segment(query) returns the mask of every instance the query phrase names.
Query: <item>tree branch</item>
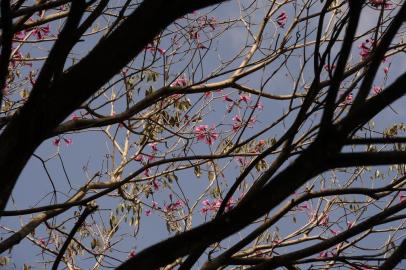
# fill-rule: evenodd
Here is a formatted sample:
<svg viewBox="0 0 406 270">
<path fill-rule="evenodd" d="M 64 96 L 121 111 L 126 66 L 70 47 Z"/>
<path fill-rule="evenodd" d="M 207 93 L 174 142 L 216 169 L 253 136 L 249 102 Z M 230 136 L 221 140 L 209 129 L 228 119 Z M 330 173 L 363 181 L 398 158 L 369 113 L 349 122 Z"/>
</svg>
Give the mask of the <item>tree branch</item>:
<svg viewBox="0 0 406 270">
<path fill-rule="evenodd" d="M 0 170 L 2 174 L 1 183 L 3 187 L 0 192 L 0 210 L 4 209 L 13 188 L 21 171 L 32 154 L 42 141 L 49 136 L 53 129 L 126 65 L 132 59 L 162 30 L 179 17 L 200 8 L 223 2 L 223 0 L 209 0 L 199 1 L 175 0 L 170 2 L 163 0 L 148 0 L 141 3 L 139 7 L 123 21 L 113 33 L 103 40 L 85 57 L 77 64 L 64 73 L 59 79 L 46 89 L 36 89 L 32 91 L 28 101 L 8 125 L 0 137 Z M 144 27 L 143 31 L 136 31 L 140 25 Z M 10 156 L 19 157 L 10 161 Z"/>
<path fill-rule="evenodd" d="M 93 205 L 87 205 L 83 212 L 72 229 L 68 236 L 59 252 L 58 256 L 56 258 L 52 267 L 52 270 L 57 270 L 58 266 L 66 251 L 71 241 L 76 233 L 85 221 L 87 217 L 97 209 L 97 206 Z"/>
</svg>

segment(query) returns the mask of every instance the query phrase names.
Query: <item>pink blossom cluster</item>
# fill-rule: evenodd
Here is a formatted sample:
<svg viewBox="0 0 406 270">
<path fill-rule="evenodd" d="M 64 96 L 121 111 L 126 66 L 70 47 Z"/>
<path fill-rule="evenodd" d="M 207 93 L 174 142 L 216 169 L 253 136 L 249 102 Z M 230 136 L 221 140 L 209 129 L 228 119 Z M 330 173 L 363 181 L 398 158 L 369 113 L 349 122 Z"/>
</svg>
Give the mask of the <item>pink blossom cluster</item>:
<svg viewBox="0 0 406 270">
<path fill-rule="evenodd" d="M 36 40 L 41 40 L 45 37 L 50 35 L 51 30 L 49 24 L 48 24 L 44 26 L 39 26 L 32 29 L 27 30 L 18 32 L 14 35 L 14 38 L 17 40 L 23 40 L 27 38 L 28 38 L 29 35 L 33 35 L 38 39 Z M 32 21 L 34 20 L 30 19 L 31 22 L 34 22 Z"/>
<path fill-rule="evenodd" d="M 211 145 L 213 144 L 215 140 L 219 137 L 219 133 L 216 131 L 214 126 L 210 127 L 207 125 L 200 125 L 196 127 L 195 128 L 194 132 L 198 141 L 203 141 L 208 144 Z"/>
<path fill-rule="evenodd" d="M 215 30 L 217 25 L 217 21 L 215 17 L 209 17 L 205 15 L 206 16 L 203 16 L 199 17 L 198 22 L 199 22 L 199 26 L 202 28 L 206 27 L 210 27 L 213 31 Z"/>
<path fill-rule="evenodd" d="M 152 202 L 151 208 L 154 210 L 159 209 L 161 208 L 159 207 L 157 202 L 153 201 Z M 150 216 L 152 214 L 152 210 L 150 209 L 149 209 L 145 211 L 145 215 L 148 216 Z"/>
<path fill-rule="evenodd" d="M 50 31 L 50 26 L 48 25 L 44 26 L 40 26 L 35 28 L 32 33 L 33 33 L 33 35 L 37 37 L 38 40 L 42 40 L 44 36 L 45 36 L 49 35 Z M 26 32 L 30 31 L 31 30 L 27 30 Z"/>
<path fill-rule="evenodd" d="M 152 54 L 156 54 L 154 53 L 157 52 L 161 54 L 159 55 L 164 55 L 166 52 L 166 50 L 155 46 L 149 45 L 145 47 L 145 50 L 152 53 Z"/>
<path fill-rule="evenodd" d="M 188 85 L 188 82 L 184 75 L 182 75 L 178 77 L 170 86 L 173 87 L 184 87 Z"/>
<path fill-rule="evenodd" d="M 382 7 L 382 6 L 386 9 L 392 8 L 393 4 L 392 5 L 391 1 L 387 0 L 369 0 L 370 4 L 375 7 Z"/>
<path fill-rule="evenodd" d="M 241 103 L 244 103 L 248 105 L 251 101 L 252 100 L 250 95 L 246 95 L 242 94 L 238 97 L 240 98 L 236 101 L 231 98 L 227 95 L 225 95 L 223 96 L 223 100 L 228 103 L 227 106 L 227 112 L 229 113 L 233 110 L 234 106 L 240 107 Z M 261 110 L 263 109 L 263 105 L 262 102 L 258 102 L 254 105 L 250 106 L 247 106 L 252 109 L 256 109 Z"/>
<path fill-rule="evenodd" d="M 210 27 L 213 32 L 216 28 L 217 24 L 217 20 L 213 17 L 202 16 L 197 19 L 198 25 L 199 26 L 192 26 L 188 31 L 188 35 L 190 39 L 195 41 L 198 49 L 206 49 L 208 48 L 199 41 L 200 37 L 200 33 L 199 32 L 203 30 L 207 27 Z"/>
<path fill-rule="evenodd" d="M 166 212 L 171 212 L 176 210 L 180 210 L 178 209 L 182 208 L 183 204 L 181 200 L 178 200 L 174 202 L 169 203 L 171 204 L 165 205 L 164 204 L 164 208 Z"/>
<path fill-rule="evenodd" d="M 203 208 L 201 209 L 201 213 L 204 214 L 206 214 L 212 211 L 214 213 L 219 209 L 223 201 L 222 199 L 216 199 L 211 202 L 207 199 L 202 201 Z M 231 198 L 227 203 L 225 207 L 225 211 L 228 211 L 234 207 L 235 203 L 235 201 Z"/>
<path fill-rule="evenodd" d="M 236 132 L 240 129 L 246 125 L 239 115 L 235 115 L 232 119 L 233 120 L 233 124 L 232 128 L 234 132 Z M 247 123 L 247 127 L 253 127 L 256 121 L 256 118 L 253 116 L 252 118 L 251 116 Z"/>
</svg>

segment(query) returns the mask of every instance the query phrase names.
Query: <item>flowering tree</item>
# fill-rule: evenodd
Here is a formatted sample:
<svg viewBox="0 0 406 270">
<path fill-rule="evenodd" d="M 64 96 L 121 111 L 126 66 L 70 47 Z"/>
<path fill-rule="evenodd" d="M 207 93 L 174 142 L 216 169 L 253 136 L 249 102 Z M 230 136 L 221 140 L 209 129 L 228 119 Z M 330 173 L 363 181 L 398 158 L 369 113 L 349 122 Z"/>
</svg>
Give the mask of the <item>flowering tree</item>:
<svg viewBox="0 0 406 270">
<path fill-rule="evenodd" d="M 30 270 L 34 262 L 17 260 L 19 246 L 31 249 L 43 267 L 138 269 L 215 269 L 227 267 L 241 269 L 307 269 L 330 268 L 357 269 L 390 269 L 401 267 L 406 251 L 405 231 L 406 185 L 405 162 L 406 125 L 402 123 L 406 80 L 404 51 L 406 4 L 404 0 L 283 0 L 279 1 L 165 0 L 126 1 L 90 0 L 15 1 L 1 0 L 1 35 L 0 84 L 1 88 L 0 145 L 1 264 Z M 150 228 L 157 222 L 164 225 L 159 233 Z M 157 235 L 167 239 L 157 243 L 147 240 Z M 21 196 L 24 188 L 31 188 L 32 196 Z M 38 175 L 24 174 L 27 170 L 34 170 Z M 89 166 L 88 152 L 93 160 Z"/>
</svg>

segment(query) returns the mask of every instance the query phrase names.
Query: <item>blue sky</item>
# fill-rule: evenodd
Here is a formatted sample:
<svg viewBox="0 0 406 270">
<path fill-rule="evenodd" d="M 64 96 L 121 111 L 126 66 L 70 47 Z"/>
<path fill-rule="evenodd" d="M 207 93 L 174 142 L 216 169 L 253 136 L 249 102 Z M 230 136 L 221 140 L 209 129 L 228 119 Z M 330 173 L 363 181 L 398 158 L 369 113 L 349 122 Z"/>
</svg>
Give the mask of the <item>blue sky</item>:
<svg viewBox="0 0 406 270">
<path fill-rule="evenodd" d="M 54 138 L 46 141 L 37 149 L 36 154 L 44 159 L 49 159 L 46 164 L 57 188 L 61 192 L 57 194 L 58 202 L 62 202 L 72 193 L 57 154 L 61 156 L 70 182 L 74 189 L 83 185 L 98 171 L 106 167 L 106 153 L 111 152 L 112 146 L 100 130 L 65 135 L 73 140 L 73 144 L 68 146 L 64 142 L 57 148 L 52 142 Z M 33 156 L 24 170 L 13 192 L 13 202 L 9 203 L 8 209 L 23 209 L 38 205 L 45 205 L 52 202 L 51 185 L 46 173 L 38 159 Z M 150 216 L 146 217 L 142 210 L 140 230 L 136 238 L 130 237 L 134 229 L 127 225 L 123 225 L 114 240 L 121 241 L 113 248 L 116 259 L 123 260 L 127 258 L 129 250 L 134 248 L 138 251 L 169 236 L 166 226 L 156 211 Z M 247 34 L 243 24 L 240 20 L 231 31 L 227 31 L 221 38 L 213 43 L 213 47 L 204 60 L 204 72 L 206 76 L 223 61 L 230 59 L 245 45 Z M 224 94 L 231 93 L 230 97 L 238 99 L 238 92 L 225 88 L 221 93 L 214 93 L 215 100 L 211 106 L 203 106 L 204 100 L 201 94 L 190 96 L 191 101 L 198 104 L 208 113 L 202 124 L 229 122 L 236 113 L 244 114 L 243 109 L 227 114 L 226 105 L 221 99 Z M 9 255 L 14 260 L 9 269 L 21 269 L 25 263 L 32 265 L 36 269 L 43 269 L 42 261 L 52 259 L 48 255 L 42 256 L 29 240 L 25 239 L 18 245 L 14 247 Z M 186 196 L 192 202 L 198 199 L 210 182 L 207 178 L 207 167 L 202 166 L 203 174 L 198 179 L 191 170 L 177 173 Z M 381 113 L 374 121 L 376 130 L 388 128 L 391 124 L 403 122 L 406 114 L 403 98 L 393 105 L 397 113 L 389 109 Z M 257 116 L 258 128 L 264 127 L 284 112 L 288 102 L 267 101 L 263 99 L 265 109 Z M 265 90 L 279 94 L 291 93 L 292 83 L 288 78 L 286 69 L 282 69 L 266 86 Z M 220 21 L 240 18 L 238 2 L 230 2 L 212 11 L 210 15 L 215 17 Z M 94 215 L 89 222 L 95 222 L 101 226 L 101 216 L 107 219 L 120 201 L 114 198 L 104 198 L 97 201 L 101 210 L 100 215 Z M 297 224 L 293 224 L 291 215 L 279 223 L 280 235 L 287 235 L 301 224 L 307 222 L 306 212 L 297 213 Z M 388 84 L 405 70 L 406 62 L 404 55 L 390 58 L 391 68 Z M 240 171 L 235 160 L 229 160 L 225 177 L 218 176 L 223 187 L 231 184 Z M 253 87 L 260 87 L 261 76 L 270 73 L 282 62 L 278 60 L 263 71 L 244 79 L 243 83 Z M 359 33 L 363 32 L 374 23 L 372 18 L 377 15 L 375 10 L 367 9 L 360 22 Z M 28 215 L 21 218 L 2 218 L 2 226 L 18 229 L 21 224 L 26 222 L 32 217 Z M 173 65 L 170 74 L 174 80 L 189 63 L 179 55 L 179 63 Z M 281 134 L 287 127 L 293 118 L 289 117 L 284 125 L 280 125 L 260 138 L 268 139 Z M 95 44 L 95 38 L 90 38 L 75 48 L 76 55 L 82 55 Z M 203 196 L 197 205 L 196 212 L 193 216 L 193 228 L 204 221 L 205 216 L 200 213 L 201 201 L 206 198 L 213 199 L 209 196 Z M 163 189 L 154 195 L 154 200 L 160 204 L 169 203 L 169 194 L 174 192 Z M 254 33 L 257 27 L 255 23 L 260 22 L 264 11 L 260 8 L 251 17 L 252 29 Z M 194 146 L 195 153 L 210 153 L 210 149 L 206 144 L 199 143 Z M 251 229 L 247 228 L 238 235 L 224 241 L 226 246 L 236 241 Z M 298 58 L 292 57 L 288 64 L 291 69 L 297 71 L 296 67 L 302 64 Z M 35 231 L 36 239 L 46 237 L 46 229 L 42 226 Z M 93 266 L 95 262 L 83 256 L 80 264 L 86 268 Z M 281 29 L 271 25 L 268 30 L 270 37 L 289 28 Z M 125 168 L 123 178 L 140 165 L 134 162 Z M 373 245 L 385 240 L 378 237 L 374 240 L 367 238 L 365 245 Z M 34 50 L 40 56 L 44 55 L 48 45 L 45 44 Z M 72 209 L 57 219 L 60 223 L 64 218 L 71 216 L 76 209 Z M 358 48 L 353 47 L 353 62 L 359 61 Z M 375 81 L 380 85 L 384 79 L 381 71 Z M 152 198 L 142 198 L 143 202 L 152 204 Z M 68 231 L 73 224 L 72 220 L 65 224 Z M 158 87 L 163 84 L 160 78 L 153 86 Z M 119 112 L 123 104 L 119 102 L 115 110 Z M 293 9 L 286 8 L 290 19 Z M 170 43 L 168 39 L 162 43 L 163 48 Z M 245 138 L 255 130 L 248 129 Z M 135 62 L 135 66 L 140 65 L 140 56 Z M 179 188 L 174 185 L 174 191 L 180 194 Z M 235 61 L 230 67 L 235 67 L 240 61 Z M 99 179 L 105 181 L 109 179 L 104 175 Z M 345 173 L 337 178 L 344 181 Z M 115 87 L 116 94 L 120 92 L 120 87 Z M 371 208 L 371 213 L 376 213 L 377 209 Z M 382 186 L 387 180 L 376 184 Z M 182 73 L 189 74 L 191 70 L 187 70 Z M 147 87 L 142 84 L 142 92 Z M 119 263 L 110 260 L 115 266 Z M 163 149 L 163 145 L 158 145 L 159 149 Z M 198 16 L 206 11 L 199 11 Z M 121 129 L 118 134 L 123 137 Z M 304 74 L 311 78 L 312 74 Z M 207 32 L 208 36 L 215 33 Z M 312 10 L 317 10 L 317 4 Z M 221 165 L 226 166 L 225 160 Z M 337 217 L 341 213 L 337 210 Z M 159 69 L 159 60 L 156 65 Z"/>
</svg>

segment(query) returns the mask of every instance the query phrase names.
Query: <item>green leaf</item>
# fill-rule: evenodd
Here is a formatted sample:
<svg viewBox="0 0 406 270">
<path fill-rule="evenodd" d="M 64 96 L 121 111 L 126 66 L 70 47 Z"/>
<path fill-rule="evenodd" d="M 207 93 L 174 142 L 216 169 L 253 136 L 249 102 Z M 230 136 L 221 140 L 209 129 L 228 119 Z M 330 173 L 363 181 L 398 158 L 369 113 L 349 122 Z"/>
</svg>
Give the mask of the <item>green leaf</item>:
<svg viewBox="0 0 406 270">
<path fill-rule="evenodd" d="M 198 179 L 199 177 L 200 179 L 201 173 L 201 169 L 199 165 L 198 165 L 194 167 L 194 173 Z"/>
<path fill-rule="evenodd" d="M 95 239 L 94 238 L 91 242 L 91 248 L 94 249 L 97 247 L 98 243 L 99 242 Z"/>
<path fill-rule="evenodd" d="M 216 175 L 214 171 L 209 171 L 208 173 L 208 177 L 209 181 L 214 181 L 216 179 Z"/>
</svg>

